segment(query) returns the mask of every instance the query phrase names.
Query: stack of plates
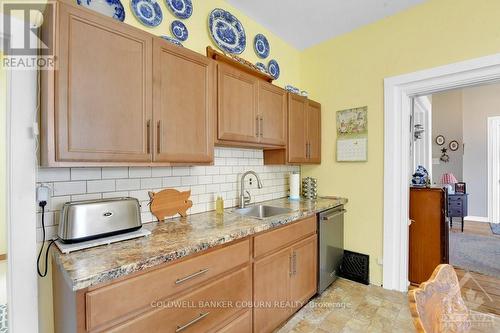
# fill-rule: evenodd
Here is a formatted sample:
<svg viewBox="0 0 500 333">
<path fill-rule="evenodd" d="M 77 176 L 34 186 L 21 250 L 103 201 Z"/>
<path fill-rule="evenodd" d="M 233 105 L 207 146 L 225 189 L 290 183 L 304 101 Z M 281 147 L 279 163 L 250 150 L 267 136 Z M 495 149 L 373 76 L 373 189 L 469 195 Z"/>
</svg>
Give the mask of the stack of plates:
<svg viewBox="0 0 500 333">
<path fill-rule="evenodd" d="M 317 181 L 315 178 L 307 177 L 302 179 L 302 194 L 304 198 L 309 199 L 316 199 L 317 197 Z"/>
</svg>

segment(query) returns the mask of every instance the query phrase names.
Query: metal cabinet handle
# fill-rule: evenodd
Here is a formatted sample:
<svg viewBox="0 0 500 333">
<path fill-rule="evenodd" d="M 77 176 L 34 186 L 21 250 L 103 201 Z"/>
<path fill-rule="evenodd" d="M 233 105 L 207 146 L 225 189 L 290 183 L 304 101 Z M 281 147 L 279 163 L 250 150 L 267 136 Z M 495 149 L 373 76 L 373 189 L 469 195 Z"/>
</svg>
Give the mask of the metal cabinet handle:
<svg viewBox="0 0 500 333">
<path fill-rule="evenodd" d="M 293 269 L 292 254 L 290 254 L 289 257 L 289 276 L 291 277 L 293 274 Z"/>
<path fill-rule="evenodd" d="M 345 209 L 343 209 L 339 211 L 327 216 L 322 217 L 322 220 L 326 220 L 327 221 L 333 219 L 333 218 L 346 213 L 348 211 Z"/>
<path fill-rule="evenodd" d="M 207 272 L 210 269 L 206 268 L 182 278 L 176 280 L 175 283 L 176 284 L 180 284 L 194 278 L 203 274 Z"/>
<path fill-rule="evenodd" d="M 160 149 L 161 139 L 161 120 L 158 120 L 157 125 L 157 153 L 160 154 L 161 148 Z"/>
<path fill-rule="evenodd" d="M 256 137 L 259 137 L 260 135 L 260 130 L 259 126 L 260 124 L 260 120 L 259 116 L 256 116 Z"/>
<path fill-rule="evenodd" d="M 150 154 L 151 150 L 151 128 L 151 120 L 148 120 L 146 125 L 147 131 L 147 154 Z"/>
<path fill-rule="evenodd" d="M 292 261 L 293 275 L 295 276 L 297 273 L 297 256 L 295 251 L 293 251 L 293 256 L 292 254 L 293 259 Z"/>
<path fill-rule="evenodd" d="M 193 319 L 187 323 L 181 326 L 178 325 L 176 331 L 174 332 L 180 332 L 184 330 L 194 324 L 203 319 L 211 313 L 209 312 L 205 312 L 207 313 L 200 313 L 199 316 Z"/>
<path fill-rule="evenodd" d="M 260 137 L 263 137 L 263 116 L 260 116 Z"/>
</svg>

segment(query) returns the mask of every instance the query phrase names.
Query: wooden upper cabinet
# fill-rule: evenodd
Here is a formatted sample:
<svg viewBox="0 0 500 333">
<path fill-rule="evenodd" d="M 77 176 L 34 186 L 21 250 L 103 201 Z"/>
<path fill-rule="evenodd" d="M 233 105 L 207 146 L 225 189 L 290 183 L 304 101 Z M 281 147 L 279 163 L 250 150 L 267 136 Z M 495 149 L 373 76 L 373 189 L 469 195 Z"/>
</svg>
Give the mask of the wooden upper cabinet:
<svg viewBox="0 0 500 333">
<path fill-rule="evenodd" d="M 151 162 L 150 137 L 150 129 L 152 118 L 152 35 L 105 17 L 70 5 L 59 3 L 58 20 L 55 44 L 56 44 L 58 70 L 53 73 L 45 73 L 43 84 L 50 85 L 44 88 L 42 97 L 47 100 L 43 104 L 42 127 L 42 144 L 46 145 L 42 152 L 45 165 L 55 165 L 59 162 Z"/>
<path fill-rule="evenodd" d="M 321 105 L 318 103 L 308 99 L 307 110 L 307 124 L 308 158 L 308 163 L 321 163 Z"/>
<path fill-rule="evenodd" d="M 213 123 L 212 119 L 215 106 L 216 65 L 213 60 L 194 52 L 174 45 L 157 37 L 154 41 L 153 61 L 154 89 L 153 98 L 154 138 L 153 161 L 158 162 L 185 163 L 210 163 L 213 159 Z"/>
<path fill-rule="evenodd" d="M 257 104 L 259 80 L 253 76 L 243 72 L 223 63 L 218 63 L 218 119 L 217 123 L 218 131 L 218 140 L 248 143 L 259 143 Z"/>
<path fill-rule="evenodd" d="M 293 94 L 289 94 L 288 103 L 288 143 L 287 147 L 288 163 L 307 163 L 307 158 L 308 145 L 307 138 L 307 99 L 303 97 Z"/>
<path fill-rule="evenodd" d="M 286 91 L 269 83 L 260 80 L 259 85 L 259 96 L 258 115 L 260 119 L 259 125 L 260 141 L 262 143 L 274 145 L 285 145 L 286 141 L 287 100 L 287 96 Z"/>
</svg>

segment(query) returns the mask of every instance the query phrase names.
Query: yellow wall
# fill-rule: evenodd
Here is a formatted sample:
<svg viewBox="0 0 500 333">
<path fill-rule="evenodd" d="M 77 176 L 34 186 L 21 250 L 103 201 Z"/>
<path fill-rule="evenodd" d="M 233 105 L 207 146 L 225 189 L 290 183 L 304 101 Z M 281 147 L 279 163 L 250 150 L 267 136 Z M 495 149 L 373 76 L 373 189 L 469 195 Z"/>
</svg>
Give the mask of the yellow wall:
<svg viewBox="0 0 500 333">
<path fill-rule="evenodd" d="M 431 0 L 409 10 L 364 27 L 306 50 L 301 54 L 302 70 L 302 86 L 310 92 L 312 98 L 321 102 L 323 107 L 322 118 L 322 162 L 320 166 L 302 167 L 304 176 L 318 177 L 319 194 L 333 194 L 345 196 L 350 199 L 345 229 L 345 244 L 348 249 L 369 254 L 371 259 L 370 266 L 371 282 L 379 285 L 382 281 L 382 267 L 377 264 L 377 259 L 382 258 L 383 244 L 383 78 L 500 52 L 500 35 L 498 25 L 500 14 L 500 0 Z M 335 158 L 336 131 L 335 126 L 335 112 L 342 109 L 368 105 L 369 138 L 367 163 L 336 163 Z"/>
</svg>

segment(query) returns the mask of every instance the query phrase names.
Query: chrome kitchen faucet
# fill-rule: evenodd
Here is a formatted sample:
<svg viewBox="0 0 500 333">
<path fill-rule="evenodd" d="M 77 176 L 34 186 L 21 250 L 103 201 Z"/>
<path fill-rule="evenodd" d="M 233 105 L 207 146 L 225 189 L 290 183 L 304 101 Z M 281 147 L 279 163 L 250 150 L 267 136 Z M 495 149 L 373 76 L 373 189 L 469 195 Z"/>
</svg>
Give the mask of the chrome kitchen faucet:
<svg viewBox="0 0 500 333">
<path fill-rule="evenodd" d="M 246 176 L 250 174 L 254 175 L 256 178 L 258 183 L 258 187 L 259 189 L 263 187 L 260 178 L 256 172 L 251 170 L 244 173 L 241 178 L 240 196 L 240 200 L 239 207 L 241 208 L 245 208 L 245 206 L 251 202 L 251 196 L 249 192 L 250 191 L 245 191 L 244 187 L 245 187 L 244 181 Z M 246 193 L 247 195 L 244 194 Z"/>
</svg>

